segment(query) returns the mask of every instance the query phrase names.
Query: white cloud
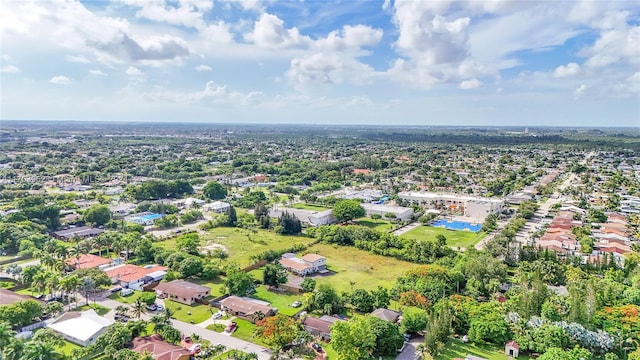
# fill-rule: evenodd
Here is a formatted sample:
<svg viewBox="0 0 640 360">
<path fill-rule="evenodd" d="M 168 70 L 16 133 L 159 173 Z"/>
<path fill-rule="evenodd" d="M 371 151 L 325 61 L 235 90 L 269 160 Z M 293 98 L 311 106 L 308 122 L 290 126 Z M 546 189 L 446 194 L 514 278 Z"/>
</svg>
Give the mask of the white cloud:
<svg viewBox="0 0 640 360">
<path fill-rule="evenodd" d="M 475 89 L 480 87 L 484 84 L 477 79 L 473 78 L 473 79 L 463 81 L 459 84 L 459 88 L 463 90 L 466 90 Z"/>
<path fill-rule="evenodd" d="M 585 84 L 581 84 L 578 88 L 574 90 L 574 97 L 577 98 L 583 97 L 588 88 Z"/>
<path fill-rule="evenodd" d="M 5 73 L 16 73 L 20 72 L 20 69 L 17 67 L 13 65 L 9 65 L 5 67 L 4 66 L 1 70 L 0 68 L 0 72 Z"/>
<path fill-rule="evenodd" d="M 139 76 L 143 74 L 143 72 L 137 68 L 133 66 L 129 66 L 126 71 L 126 74 L 130 76 Z"/>
<path fill-rule="evenodd" d="M 107 76 L 107 74 L 100 70 L 93 69 L 88 71 L 90 75 L 99 76 Z"/>
<path fill-rule="evenodd" d="M 311 40 L 308 36 L 301 35 L 298 29 L 294 27 L 289 29 L 284 27 L 284 21 L 275 15 L 267 13 L 263 13 L 257 21 L 255 21 L 253 32 L 245 34 L 245 40 L 251 42 L 260 47 L 273 49 L 277 49 L 307 46 Z"/>
<path fill-rule="evenodd" d="M 91 61 L 83 55 L 67 55 L 65 58 L 66 61 L 74 63 L 90 63 Z"/>
<path fill-rule="evenodd" d="M 628 11 L 620 11 L 618 12 L 610 12 L 602 20 L 600 25 L 602 28 L 599 38 L 595 41 L 593 45 L 585 48 L 580 51 L 579 55 L 586 57 L 585 66 L 596 69 L 617 64 L 637 66 L 640 62 L 640 25 L 629 25 L 627 22 L 630 15 Z"/>
<path fill-rule="evenodd" d="M 313 47 L 326 50 L 339 51 L 347 49 L 359 49 L 364 46 L 374 46 L 378 44 L 382 38 L 383 34 L 383 29 L 375 29 L 362 24 L 353 26 L 347 24 L 339 31 L 332 31 L 324 38 L 318 39 L 313 45 Z"/>
<path fill-rule="evenodd" d="M 71 83 L 71 81 L 68 77 L 64 76 L 54 76 L 56 77 L 52 77 L 49 81 L 50 83 L 58 85 L 67 85 Z"/>
<path fill-rule="evenodd" d="M 209 0 L 180 0 L 171 6 L 163 0 L 147 0 L 143 1 L 135 0 L 122 0 L 124 4 L 134 7 L 138 7 L 135 17 L 143 18 L 159 22 L 165 22 L 169 24 L 190 27 L 200 28 L 204 27 L 205 23 L 203 19 L 203 14 L 207 12 L 213 8 L 213 1 Z"/>
<path fill-rule="evenodd" d="M 212 68 L 210 66 L 204 65 L 199 65 L 195 67 L 195 70 L 199 72 L 203 72 L 212 71 Z"/>
<path fill-rule="evenodd" d="M 374 76 L 374 69 L 352 58 L 342 57 L 336 54 L 328 53 L 316 53 L 308 56 L 292 59 L 290 68 L 287 73 L 288 78 L 296 84 L 307 84 L 311 83 L 322 84 L 339 84 L 347 81 L 359 85 L 366 83 Z"/>
<path fill-rule="evenodd" d="M 562 65 L 556 68 L 553 74 L 553 76 L 559 78 L 563 77 L 567 77 L 577 75 L 580 71 L 580 65 L 572 62 L 573 63 L 569 63 L 566 65 Z"/>
</svg>

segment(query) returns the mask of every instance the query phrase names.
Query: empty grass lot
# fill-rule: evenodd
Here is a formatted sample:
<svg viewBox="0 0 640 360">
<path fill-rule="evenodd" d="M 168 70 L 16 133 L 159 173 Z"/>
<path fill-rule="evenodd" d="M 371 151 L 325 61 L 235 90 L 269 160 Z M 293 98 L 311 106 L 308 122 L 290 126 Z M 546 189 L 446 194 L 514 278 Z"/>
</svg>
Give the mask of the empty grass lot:
<svg viewBox="0 0 640 360">
<path fill-rule="evenodd" d="M 456 339 L 453 339 L 448 343 L 443 351 L 439 356 L 435 357 L 435 360 L 449 360 L 457 358 L 461 358 L 463 359 L 468 355 L 474 355 L 485 358 L 489 360 L 509 360 L 508 356 L 504 354 L 504 348 L 500 347 L 494 347 L 487 345 L 476 345 L 468 343 L 463 343 Z M 529 357 L 521 354 L 518 358 L 527 360 Z"/>
<path fill-rule="evenodd" d="M 394 229 L 395 225 L 388 221 L 380 219 L 373 219 L 363 218 L 356 221 L 356 225 L 365 226 L 377 230 L 381 232 L 388 232 Z"/>
<path fill-rule="evenodd" d="M 237 228 L 218 227 L 207 232 L 207 234 L 201 237 L 203 245 L 210 243 L 216 243 L 225 246 L 229 255 L 228 261 L 233 261 L 242 266 L 246 266 L 252 263 L 250 259 L 252 255 L 259 254 L 268 250 L 276 250 L 286 249 L 297 244 L 307 244 L 314 239 L 302 236 L 290 236 L 280 235 L 269 231 L 258 229 L 255 233 L 249 230 Z M 160 246 L 165 246 L 162 242 Z M 173 249 L 171 246 L 167 248 Z"/>
<path fill-rule="evenodd" d="M 311 204 L 303 203 L 296 203 L 291 206 L 291 207 L 297 209 L 309 210 L 314 211 L 324 211 L 329 209 L 329 208 L 321 206 Z"/>
<path fill-rule="evenodd" d="M 302 307 L 294 308 L 290 306 L 293 302 L 298 301 L 303 301 L 303 295 L 290 295 L 285 293 L 281 294 L 269 291 L 266 286 L 260 286 L 256 288 L 256 292 L 250 297 L 260 300 L 269 302 L 271 306 L 277 308 L 279 313 L 286 315 L 291 316 L 297 313 L 302 310 Z"/>
<path fill-rule="evenodd" d="M 328 269 L 336 273 L 329 276 L 318 276 L 314 277 L 318 285 L 323 284 L 331 284 L 339 293 L 343 291 L 351 291 L 350 281 L 355 282 L 354 289 L 361 288 L 369 290 L 376 289 L 378 285 L 389 288 L 391 288 L 398 277 L 408 270 L 416 267 L 419 265 L 387 257 L 371 254 L 365 251 L 354 248 L 335 245 L 323 244 L 317 244 L 308 249 L 308 253 L 316 253 L 326 257 L 327 261 Z"/>
<path fill-rule="evenodd" d="M 437 235 L 441 234 L 445 236 L 447 240 L 447 245 L 455 249 L 459 247 L 466 248 L 473 246 L 486 236 L 486 233 L 482 232 L 475 233 L 470 231 L 463 231 L 449 230 L 442 228 L 421 225 L 410 231 L 399 236 L 402 238 L 421 240 L 426 240 L 431 239 L 435 240 Z"/>
</svg>

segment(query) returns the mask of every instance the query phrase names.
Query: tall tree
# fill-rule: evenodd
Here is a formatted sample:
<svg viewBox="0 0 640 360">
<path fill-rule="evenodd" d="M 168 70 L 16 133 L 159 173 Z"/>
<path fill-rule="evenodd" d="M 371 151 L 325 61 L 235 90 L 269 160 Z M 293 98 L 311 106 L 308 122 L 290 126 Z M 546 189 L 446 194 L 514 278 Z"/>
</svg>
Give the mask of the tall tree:
<svg viewBox="0 0 640 360">
<path fill-rule="evenodd" d="M 205 197 L 211 200 L 215 200 L 224 199 L 227 195 L 227 189 L 218 182 L 216 181 L 210 181 L 205 185 L 203 189 L 203 193 Z"/>
<path fill-rule="evenodd" d="M 365 211 L 358 200 L 341 200 L 336 202 L 333 208 L 332 213 L 333 215 L 338 221 L 345 222 L 361 217 L 365 215 Z"/>
</svg>

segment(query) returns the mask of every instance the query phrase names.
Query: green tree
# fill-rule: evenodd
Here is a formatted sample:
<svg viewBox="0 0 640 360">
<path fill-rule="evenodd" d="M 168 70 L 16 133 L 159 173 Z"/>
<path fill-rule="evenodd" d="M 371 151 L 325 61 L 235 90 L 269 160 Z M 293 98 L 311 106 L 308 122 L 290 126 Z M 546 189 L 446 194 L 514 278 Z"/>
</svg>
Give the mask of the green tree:
<svg viewBox="0 0 640 360">
<path fill-rule="evenodd" d="M 250 291 L 254 289 L 254 280 L 250 274 L 241 271 L 236 269 L 233 269 L 227 272 L 227 276 L 224 282 L 224 284 L 229 294 L 234 295 L 243 296 L 247 295 Z"/>
<path fill-rule="evenodd" d="M 365 211 L 358 200 L 341 200 L 336 202 L 333 208 L 332 213 L 333 215 L 338 221 L 345 222 L 361 217 L 365 215 Z"/>
<path fill-rule="evenodd" d="M 294 214 L 290 214 L 290 213 L 286 211 L 281 214 L 278 220 L 277 228 L 275 228 L 277 233 L 288 235 L 292 235 L 299 234 L 302 230 L 302 226 L 300 221 Z"/>
<path fill-rule="evenodd" d="M 332 337 L 331 344 L 334 350 L 340 355 L 340 359 L 345 360 L 369 360 L 376 344 L 376 336 L 373 332 L 368 322 L 365 317 L 357 315 L 348 322 L 337 321 L 331 327 L 331 333 Z"/>
<path fill-rule="evenodd" d="M 369 313 L 375 309 L 374 306 L 375 299 L 367 290 L 361 289 L 355 289 L 349 297 L 349 303 L 358 311 L 364 313 Z"/>
<path fill-rule="evenodd" d="M 576 346 L 573 350 L 564 350 L 560 348 L 552 348 L 548 349 L 545 353 L 538 357 L 538 360 L 592 360 L 592 354 L 587 350 Z"/>
<path fill-rule="evenodd" d="M 274 316 L 265 318 L 256 322 L 257 328 L 257 335 L 263 339 L 265 343 L 271 346 L 276 353 L 286 345 L 290 344 L 297 338 L 300 331 L 299 326 L 294 319 L 288 316 L 280 314 Z"/>
<path fill-rule="evenodd" d="M 112 218 L 112 214 L 108 207 L 104 205 L 93 205 L 86 210 L 84 214 L 84 221 L 91 223 L 97 226 L 102 226 L 109 222 Z"/>
<path fill-rule="evenodd" d="M 286 271 L 281 265 L 277 263 L 278 264 L 268 264 L 264 267 L 263 276 L 263 284 L 274 287 L 278 288 L 281 284 L 285 284 L 288 280 Z"/>
<path fill-rule="evenodd" d="M 311 292 L 315 289 L 316 285 L 316 283 L 315 279 L 309 277 L 305 277 L 301 284 L 301 288 L 306 292 Z"/>
<path fill-rule="evenodd" d="M 151 305 L 151 304 L 155 303 L 156 299 L 156 294 L 152 292 L 145 292 L 139 296 L 139 298 L 141 301 L 147 305 Z"/>
<path fill-rule="evenodd" d="M 131 305 L 131 312 L 139 321 L 141 317 L 146 311 L 146 305 L 144 301 L 140 298 L 137 298 L 135 302 Z"/>
<path fill-rule="evenodd" d="M 224 199 L 227 195 L 227 189 L 218 182 L 216 181 L 210 181 L 205 185 L 203 189 L 203 193 L 206 198 L 211 200 L 215 200 Z"/>
<path fill-rule="evenodd" d="M 199 248 L 201 244 L 201 241 L 197 233 L 190 233 L 188 234 L 183 234 L 176 238 L 176 246 L 178 250 L 192 255 L 199 255 Z"/>
<path fill-rule="evenodd" d="M 408 333 L 416 333 L 420 331 L 424 331 L 426 329 L 427 321 L 427 311 L 416 307 L 408 307 L 403 310 L 402 316 L 401 325 Z"/>
</svg>

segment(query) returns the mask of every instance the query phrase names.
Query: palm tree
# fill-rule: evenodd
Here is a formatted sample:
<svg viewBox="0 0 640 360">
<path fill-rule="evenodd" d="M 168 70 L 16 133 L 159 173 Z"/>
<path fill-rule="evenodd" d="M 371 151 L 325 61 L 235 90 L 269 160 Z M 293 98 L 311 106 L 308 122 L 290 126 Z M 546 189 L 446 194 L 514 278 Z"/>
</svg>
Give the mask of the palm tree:
<svg viewBox="0 0 640 360">
<path fill-rule="evenodd" d="M 123 305 L 118 305 L 114 310 L 116 315 L 125 316 L 128 314 L 129 310 L 129 308 Z"/>
<path fill-rule="evenodd" d="M 41 267 L 37 265 L 32 265 L 34 266 L 27 266 L 23 269 L 22 274 L 22 283 L 27 286 L 31 287 L 34 281 L 34 277 L 41 271 Z"/>
<path fill-rule="evenodd" d="M 132 310 L 132 314 L 137 317 L 139 321 L 141 317 L 146 311 L 146 305 L 139 297 L 131 306 Z"/>
<path fill-rule="evenodd" d="M 132 333 L 132 337 L 137 337 L 144 333 L 148 324 L 148 322 L 143 320 L 138 320 L 136 321 L 132 321 L 127 323 L 127 327 Z"/>
<path fill-rule="evenodd" d="M 49 290 L 50 294 L 53 295 L 59 289 L 60 283 L 60 279 L 59 274 L 56 273 L 52 271 L 48 271 L 46 275 L 46 285 Z"/>
<path fill-rule="evenodd" d="M 85 247 L 83 243 L 78 239 L 76 239 L 76 240 L 72 247 L 69 248 L 69 255 L 70 255 L 76 258 L 77 263 L 79 262 L 81 255 L 86 253 L 87 252 Z"/>
<path fill-rule="evenodd" d="M 167 325 L 167 323 L 165 319 L 162 315 L 153 315 L 150 320 L 150 323 L 154 325 L 154 331 L 158 332 L 159 327 L 164 326 L 162 325 Z"/>
<path fill-rule="evenodd" d="M 46 290 L 47 273 L 43 271 L 36 274 L 33 279 L 33 286 L 35 286 L 38 291 L 39 294 L 41 294 Z"/>
<path fill-rule="evenodd" d="M 23 354 L 24 354 L 25 342 L 13 340 L 5 347 L 0 347 L 0 354 L 3 354 L 3 359 L 10 360 L 17 360 L 24 359 Z"/>
<path fill-rule="evenodd" d="M 24 351 L 24 356 L 22 357 L 32 360 L 55 360 L 64 358 L 64 356 L 56 352 L 54 347 L 50 344 L 38 341 L 29 341 L 26 345 Z"/>
<path fill-rule="evenodd" d="M 75 275 L 72 275 L 68 277 L 63 277 L 60 281 L 60 286 L 64 293 L 68 294 L 73 293 L 71 292 L 76 293 L 80 286 L 80 282 L 79 278 Z M 69 302 L 69 307 L 71 310 L 71 302 Z M 77 305 L 77 295 L 76 298 L 76 307 Z"/>
<path fill-rule="evenodd" d="M 164 311 L 162 315 L 166 323 L 169 324 L 171 323 L 170 320 L 171 319 L 173 315 L 173 311 L 170 309 L 165 305 L 165 307 Z"/>
</svg>

